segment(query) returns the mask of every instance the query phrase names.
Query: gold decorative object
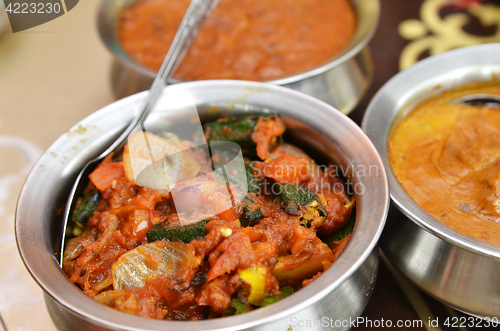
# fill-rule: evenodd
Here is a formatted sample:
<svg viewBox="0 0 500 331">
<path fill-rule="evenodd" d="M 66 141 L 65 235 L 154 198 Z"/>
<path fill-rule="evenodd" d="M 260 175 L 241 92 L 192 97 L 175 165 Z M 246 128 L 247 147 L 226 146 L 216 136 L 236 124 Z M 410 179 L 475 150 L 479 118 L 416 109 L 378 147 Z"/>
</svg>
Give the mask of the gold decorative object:
<svg viewBox="0 0 500 331">
<path fill-rule="evenodd" d="M 420 14 L 421 20 L 413 19 L 406 20 L 400 23 L 398 27 L 398 32 L 402 37 L 411 41 L 401 52 L 399 64 L 400 70 L 402 70 L 417 62 L 422 54 L 427 51 L 432 55 L 438 54 L 456 48 L 486 43 L 500 42 L 500 6 L 492 4 L 486 4 L 481 0 L 461 0 L 457 1 L 447 0 L 424 0 L 420 9 Z M 495 33 L 486 36 L 470 34 L 462 29 L 470 22 L 471 16 L 477 18 L 484 27 L 496 26 Z M 443 17 L 440 16 L 440 11 L 446 7 L 455 10 L 463 10 L 460 12 L 454 12 Z"/>
</svg>

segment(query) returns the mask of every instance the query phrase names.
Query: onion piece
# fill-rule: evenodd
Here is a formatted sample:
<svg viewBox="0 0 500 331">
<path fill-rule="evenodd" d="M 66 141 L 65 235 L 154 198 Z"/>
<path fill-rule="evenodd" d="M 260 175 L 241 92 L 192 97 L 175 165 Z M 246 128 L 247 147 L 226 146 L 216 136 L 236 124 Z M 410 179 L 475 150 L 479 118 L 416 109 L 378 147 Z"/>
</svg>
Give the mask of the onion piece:
<svg viewBox="0 0 500 331">
<path fill-rule="evenodd" d="M 66 241 L 63 256 L 63 260 L 67 260 L 70 261 L 75 259 L 79 257 L 85 250 L 84 246 L 81 243 L 83 240 L 91 238 L 94 240 L 96 236 L 96 233 L 92 231 L 87 229 L 80 235 L 76 237 L 71 238 Z"/>
<path fill-rule="evenodd" d="M 138 305 L 138 301 L 135 295 L 127 291 L 121 290 L 110 290 L 101 293 L 97 295 L 94 299 L 99 302 L 108 306 L 129 314 L 136 315 L 139 309 Z"/>
<path fill-rule="evenodd" d="M 72 238 L 66 241 L 65 246 L 63 257 L 63 260 L 73 260 L 80 256 L 84 251 L 84 247 L 83 246 L 80 242 L 82 240 L 81 236 L 73 238 Z"/>
<path fill-rule="evenodd" d="M 100 292 L 107 287 L 113 285 L 113 278 L 111 274 L 109 274 L 106 278 L 99 282 L 91 285 L 91 288 L 93 291 Z"/>
<path fill-rule="evenodd" d="M 115 290 L 127 288 L 143 288 L 148 280 L 166 276 L 175 277 L 175 275 L 184 271 L 188 268 L 197 268 L 201 262 L 201 258 L 194 255 L 194 249 L 192 246 L 178 242 L 169 242 L 165 240 L 160 240 L 153 243 L 142 245 L 122 255 L 112 266 L 113 285 Z"/>
</svg>

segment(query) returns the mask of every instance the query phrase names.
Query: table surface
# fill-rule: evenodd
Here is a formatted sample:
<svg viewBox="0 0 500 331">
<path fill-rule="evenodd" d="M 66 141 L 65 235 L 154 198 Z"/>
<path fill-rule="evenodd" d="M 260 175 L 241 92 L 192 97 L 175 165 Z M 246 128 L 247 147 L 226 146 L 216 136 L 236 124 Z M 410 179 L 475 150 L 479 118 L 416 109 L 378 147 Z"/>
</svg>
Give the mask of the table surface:
<svg viewBox="0 0 500 331">
<path fill-rule="evenodd" d="M 13 34 L 7 26 L 0 36 L 0 193 L 0 253 L 2 260 L 0 267 L 0 329 L 22 331 L 55 331 L 44 304 L 42 292 L 27 272 L 18 255 L 14 233 L 14 217 L 16 201 L 24 179 L 38 157 L 54 140 L 82 118 L 114 101 L 110 83 L 111 56 L 100 41 L 95 22 L 99 0 L 80 1 L 74 9 L 59 18 L 37 27 Z M 464 46 L 460 33 L 483 34 L 482 41 L 500 42 L 500 0 L 455 0 L 451 6 L 446 4 L 448 0 L 381 0 L 382 10 L 380 24 L 370 46 L 375 67 L 375 73 L 372 85 L 360 104 L 349 116 L 359 124 L 370 99 L 383 84 L 401 69 L 423 58 L 448 49 Z M 387 263 L 381 263 L 377 285 L 363 317 L 373 320 L 418 320 L 427 321 L 431 317 L 437 317 L 462 316 L 455 311 L 437 302 L 418 290 Z M 449 15 L 464 15 L 466 24 L 439 26 Z M 409 327 L 408 330 L 447 330 L 444 325 L 434 327 L 425 324 L 420 328 Z M 437 18 L 438 24 L 429 24 L 430 20 Z M 0 11 L 3 20 L 7 15 Z M 376 328 L 362 327 L 367 330 Z"/>
</svg>

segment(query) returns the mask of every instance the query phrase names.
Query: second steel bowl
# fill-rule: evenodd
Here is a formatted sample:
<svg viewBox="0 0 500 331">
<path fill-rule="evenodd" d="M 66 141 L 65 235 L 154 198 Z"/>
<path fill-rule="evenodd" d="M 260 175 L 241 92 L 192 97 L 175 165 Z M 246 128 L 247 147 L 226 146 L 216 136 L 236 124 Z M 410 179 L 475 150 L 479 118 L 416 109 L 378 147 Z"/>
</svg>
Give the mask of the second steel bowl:
<svg viewBox="0 0 500 331">
<path fill-rule="evenodd" d="M 288 87 L 315 97 L 333 106 L 342 112 L 347 114 L 356 106 L 370 85 L 373 74 L 373 67 L 369 50 L 367 45 L 374 33 L 377 26 L 380 12 L 379 0 L 351 0 L 357 16 L 357 25 L 355 33 L 352 39 L 345 49 L 325 63 L 312 68 L 307 71 L 268 82 L 278 85 Z M 140 0 L 103 0 L 100 7 L 98 17 L 98 28 L 101 38 L 116 60 L 112 65 L 111 82 L 114 94 L 118 99 L 150 88 L 156 72 L 141 65 L 127 55 L 122 48 L 118 40 L 116 31 L 119 15 L 123 9 Z"/>
<path fill-rule="evenodd" d="M 399 73 L 381 88 L 370 104 L 364 116 L 362 127 L 365 132 L 372 140 L 380 155 L 388 173 L 393 206 L 380 244 L 384 253 L 393 264 L 417 285 L 431 296 L 456 309 L 477 316 L 500 319 L 500 247 L 480 241 L 459 232 L 440 222 L 416 204 L 399 183 L 388 161 L 388 141 L 391 136 L 391 130 L 421 102 L 446 91 L 468 83 L 492 81 L 500 77 L 500 44 L 488 44 L 454 50 L 426 59 Z"/>
<path fill-rule="evenodd" d="M 101 304 L 86 295 L 68 279 L 59 266 L 54 252 L 58 251 L 60 219 L 59 210 L 78 171 L 88 158 L 96 154 L 125 128 L 147 93 L 140 93 L 111 104 L 84 119 L 55 141 L 35 164 L 24 185 L 18 203 L 15 228 L 19 252 L 29 272 L 45 292 L 46 305 L 54 323 L 59 330 L 186 330 L 288 330 L 322 330 L 327 322 L 337 330 L 349 330 L 349 320 L 355 320 L 362 312 L 372 293 L 379 261 L 376 244 L 384 226 L 389 200 L 386 174 L 376 150 L 361 129 L 347 117 L 326 104 L 301 93 L 270 84 L 240 81 L 202 81 L 171 85 L 164 90 L 164 95 L 189 95 L 197 107 L 200 116 L 214 115 L 214 108 L 229 114 L 277 112 L 287 125 L 287 137 L 309 152 L 315 151 L 338 166 L 345 174 L 352 177 L 352 185 L 357 205 L 356 224 L 351 238 L 346 248 L 332 266 L 310 284 L 289 297 L 269 306 L 236 316 L 200 321 L 169 321 L 151 320 L 125 314 Z M 165 121 L 162 113 L 155 109 L 146 123 L 176 125 L 177 121 Z"/>
</svg>

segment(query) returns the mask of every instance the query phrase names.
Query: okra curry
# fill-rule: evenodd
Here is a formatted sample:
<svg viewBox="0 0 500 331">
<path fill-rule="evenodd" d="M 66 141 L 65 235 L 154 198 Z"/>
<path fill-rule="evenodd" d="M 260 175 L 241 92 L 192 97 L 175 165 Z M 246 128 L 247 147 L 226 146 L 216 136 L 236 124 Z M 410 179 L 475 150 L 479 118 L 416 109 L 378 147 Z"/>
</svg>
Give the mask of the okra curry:
<svg viewBox="0 0 500 331">
<path fill-rule="evenodd" d="M 389 142 L 389 157 L 392 168 L 399 182 L 413 200 L 438 220 L 460 232 L 477 239 L 500 247 L 500 108 L 467 104 L 457 101 L 466 96 L 490 94 L 500 96 L 500 82 L 466 85 L 433 98 L 420 105 L 397 126 Z"/>
<path fill-rule="evenodd" d="M 217 179 L 210 164 L 218 155 L 207 156 L 204 149 L 188 148 L 191 144 L 170 133 L 139 132 L 130 138 L 121 156 L 109 156 L 89 176 L 90 182 L 73 213 L 73 234 L 67 241 L 63 259 L 63 270 L 87 295 L 104 304 L 126 313 L 149 318 L 175 320 L 196 320 L 240 314 L 269 305 L 290 295 L 313 281 L 332 265 L 347 244 L 354 226 L 354 199 L 346 193 L 344 181 L 337 177 L 333 164 L 321 166 L 302 150 L 284 141 L 285 124 L 277 115 L 222 118 L 204 125 L 205 140 L 210 144 L 215 141 L 232 141 L 241 146 L 245 183 L 228 184 Z M 140 186 L 133 174 L 134 163 L 141 154 L 134 141 L 141 137 L 147 136 L 151 150 L 166 150 L 178 147 L 184 162 L 181 172 L 191 173 L 190 180 L 180 180 L 170 192 Z M 242 199 L 228 202 L 222 191 L 240 192 Z M 189 213 L 179 211 L 182 205 L 189 205 Z M 206 210 L 220 210 L 215 214 Z"/>
<path fill-rule="evenodd" d="M 329 60 L 347 46 L 354 34 L 357 22 L 355 12 L 349 0 L 221 0 L 193 43 L 190 49 L 175 75 L 179 79 L 188 81 L 210 79 L 237 79 L 267 81 L 281 78 L 309 70 Z M 124 51 L 133 59 L 139 63 L 154 70 L 159 69 L 174 37 L 177 29 L 189 4 L 190 0 L 140 0 L 124 10 L 120 16 L 117 28 L 117 36 Z"/>
</svg>

